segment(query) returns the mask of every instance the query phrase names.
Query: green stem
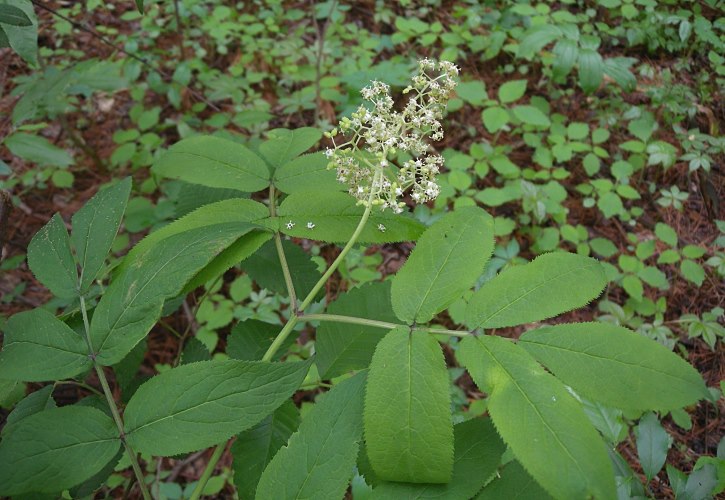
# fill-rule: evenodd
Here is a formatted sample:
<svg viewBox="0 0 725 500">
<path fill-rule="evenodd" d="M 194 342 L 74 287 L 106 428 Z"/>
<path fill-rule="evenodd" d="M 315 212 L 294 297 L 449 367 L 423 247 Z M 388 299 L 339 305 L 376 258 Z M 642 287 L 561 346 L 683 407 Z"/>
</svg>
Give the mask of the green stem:
<svg viewBox="0 0 725 500">
<path fill-rule="evenodd" d="M 95 370 L 103 390 L 106 399 L 119 432 L 119 437 L 128 455 L 141 492 L 145 500 L 151 500 L 151 496 L 147 488 L 136 454 L 126 440 L 123 422 L 120 415 L 106 377 L 102 367 L 97 363 L 90 336 L 90 328 L 85 300 L 84 296 L 80 294 L 80 306 L 84 323 L 85 337 L 93 364 Z"/>
<path fill-rule="evenodd" d="M 290 300 L 290 307 L 292 308 L 293 314 L 297 314 L 297 298 L 287 260 L 283 249 L 281 235 L 279 231 L 276 231 L 274 236 L 275 244 L 282 269 L 285 282 Z M 270 217 L 276 217 L 276 202 L 275 189 L 274 185 L 270 185 L 269 196 L 269 204 Z"/>
<path fill-rule="evenodd" d="M 289 320 L 278 334 L 260 361 L 269 362 L 295 327 L 299 320 L 299 316 L 295 315 L 292 315 Z"/>
<path fill-rule="evenodd" d="M 202 496 L 202 492 L 211 476 L 218 462 L 226 448 L 227 443 L 226 441 L 218 445 L 214 450 L 204 471 L 192 493 L 189 500 L 197 500 Z"/>
<path fill-rule="evenodd" d="M 363 325 L 386 329 L 391 329 L 402 326 L 409 329 L 409 325 L 399 324 L 364 318 L 340 315 L 328 314 L 307 314 L 298 317 L 303 321 L 328 321 Z M 436 334 L 440 334 L 463 337 L 473 334 L 468 331 L 453 330 L 414 326 L 413 330 Z"/>
</svg>

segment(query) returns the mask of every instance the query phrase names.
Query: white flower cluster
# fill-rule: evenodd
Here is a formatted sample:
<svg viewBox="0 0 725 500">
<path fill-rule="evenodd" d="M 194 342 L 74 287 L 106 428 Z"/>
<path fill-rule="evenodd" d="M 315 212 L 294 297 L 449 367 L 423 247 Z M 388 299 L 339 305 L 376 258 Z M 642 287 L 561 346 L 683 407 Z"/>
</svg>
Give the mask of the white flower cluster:
<svg viewBox="0 0 725 500">
<path fill-rule="evenodd" d="M 395 111 L 389 85 L 375 80 L 361 91 L 361 96 L 372 104 L 371 109 L 361 105 L 349 118 L 343 118 L 339 124 L 340 132 L 350 139 L 338 145 L 334 140 L 338 132 L 337 128 L 326 135 L 333 139 L 334 149 L 327 149 L 326 155 L 330 161 L 329 168 L 336 168 L 338 180 L 350 186 L 349 193 L 365 205 L 371 200 L 372 204 L 400 213 L 405 205 L 400 199 L 410 188 L 412 201 L 422 203 L 436 198 L 440 191 L 436 178 L 444 159 L 437 155 L 426 154 L 431 146 L 425 140 L 429 137 L 436 142 L 443 138 L 441 121 L 449 97 L 456 85 L 455 77 L 459 69 L 452 63 L 445 61 L 436 62 L 425 58 L 419 62 L 418 74 L 413 77 L 412 84 L 402 92 L 406 94 L 413 92 L 402 111 Z M 394 169 L 389 162 L 389 157 L 399 151 L 409 152 L 415 158 Z"/>
</svg>

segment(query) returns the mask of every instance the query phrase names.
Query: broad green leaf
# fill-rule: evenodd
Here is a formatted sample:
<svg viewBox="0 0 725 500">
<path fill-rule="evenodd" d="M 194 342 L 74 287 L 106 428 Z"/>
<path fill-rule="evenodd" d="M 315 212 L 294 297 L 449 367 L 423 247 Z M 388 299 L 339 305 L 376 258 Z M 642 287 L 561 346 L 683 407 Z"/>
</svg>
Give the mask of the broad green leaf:
<svg viewBox="0 0 725 500">
<path fill-rule="evenodd" d="M 245 261 L 242 267 L 249 276 L 261 287 L 287 296 L 287 287 L 275 243 L 271 241 L 262 247 Z M 282 245 L 297 296 L 303 298 L 310 292 L 321 276 L 316 264 L 311 260 L 310 256 L 298 245 L 290 241 L 284 240 Z"/>
<path fill-rule="evenodd" d="M 249 223 L 267 216 L 269 210 L 262 204 L 252 200 L 235 198 L 206 205 L 200 208 L 148 235 L 132 248 L 117 269 L 116 273 L 120 272 L 132 262 L 136 261 L 138 256 L 168 237 L 195 229 L 217 224 L 232 223 Z"/>
<path fill-rule="evenodd" d="M 48 409 L 55 408 L 56 404 L 52 396 L 54 385 L 50 384 L 28 395 L 18 403 L 13 410 L 7 417 L 5 424 L 0 432 L 4 438 L 24 419 L 32 415 Z"/>
<path fill-rule="evenodd" d="M 482 490 L 475 498 L 475 500 L 502 500 L 506 499 L 527 500 L 551 500 L 550 496 L 526 471 L 517 461 L 511 461 L 499 472 L 499 477 L 495 479 Z"/>
<path fill-rule="evenodd" d="M 281 500 L 286 499 L 342 499 L 352 476 L 359 445 L 362 437 L 362 415 L 366 373 L 362 372 L 336 385 L 316 403 L 303 420 L 298 430 L 292 435 L 287 446 L 280 449 L 266 468 L 259 482 L 256 498 Z"/>
<path fill-rule="evenodd" d="M 629 57 L 614 57 L 603 60 L 603 72 L 611 78 L 625 90 L 631 93 L 635 89 L 637 81 L 635 76 L 630 69 L 633 64 L 638 62 L 638 59 Z"/>
<path fill-rule="evenodd" d="M 33 382 L 68 378 L 79 374 L 91 366 L 87 345 L 83 338 L 45 309 L 39 308 L 16 314 L 9 319 L 4 328 L 5 335 L 3 348 L 0 354 L 0 378 Z"/>
<path fill-rule="evenodd" d="M 227 340 L 227 353 L 231 358 L 235 359 L 251 361 L 261 360 L 264 355 L 281 329 L 281 325 L 275 325 L 252 319 L 249 319 L 238 323 L 233 328 Z M 286 349 L 295 339 L 295 335 L 289 335 L 275 355 L 275 359 L 279 359 L 286 351 Z"/>
<path fill-rule="evenodd" d="M 579 52 L 578 64 L 579 78 L 579 83 L 582 89 L 587 93 L 591 93 L 597 90 L 602 83 L 604 72 L 604 64 L 601 56 L 595 49 L 583 48 Z"/>
<path fill-rule="evenodd" d="M 181 366 L 155 376 L 140 387 L 128 403 L 124 415 L 126 435 L 130 445 L 138 452 L 167 456 L 194 451 L 217 444 L 253 426 L 270 414 L 294 393 L 302 382 L 310 366 L 310 361 L 300 362 L 274 363 L 228 360 L 198 362 Z"/>
<path fill-rule="evenodd" d="M 297 430 L 300 421 L 299 412 L 292 401 L 287 401 L 274 412 L 252 428 L 239 434 L 231 449 L 234 468 L 234 482 L 241 498 L 254 498 L 259 480 L 264 470 L 280 448 L 285 445 L 292 434 Z"/>
<path fill-rule="evenodd" d="M 247 147 L 233 141 L 213 136 L 195 136 L 183 140 L 172 146 L 154 165 L 154 171 L 161 176 L 217 188 L 232 188 L 244 192 L 257 192 L 269 186 L 269 171 L 264 161 Z"/>
<path fill-rule="evenodd" d="M 295 130 L 281 129 L 275 129 L 268 132 L 268 140 L 260 145 L 259 151 L 272 168 L 276 169 L 285 165 L 290 161 L 306 151 L 316 144 L 322 136 L 322 132 L 317 129 L 309 127 L 304 127 Z"/>
<path fill-rule="evenodd" d="M 561 382 L 548 373 L 522 348 L 503 338 L 491 336 L 470 336 L 461 342 L 457 355 L 458 359 L 467 369 L 477 386 L 488 394 L 488 411 L 500 435 L 509 446 L 518 460 L 537 481 L 553 496 L 559 498 L 616 498 L 614 476 L 604 443 L 585 415 L 580 405 Z"/>
<path fill-rule="evenodd" d="M 493 218 L 483 210 L 477 207 L 467 207 L 448 214 L 443 217 L 424 232 L 407 261 L 394 278 L 391 291 L 393 308 L 399 319 L 409 324 L 414 322 L 423 323 L 427 322 L 457 299 L 476 282 L 493 252 L 494 247 Z"/>
<path fill-rule="evenodd" d="M 498 106 L 494 106 L 485 109 L 482 113 L 482 121 L 489 133 L 493 133 L 497 132 L 507 124 L 509 120 L 509 115 L 508 111 Z"/>
<path fill-rule="evenodd" d="M 72 218 L 73 231 L 70 239 L 75 249 L 81 268 L 81 291 L 85 292 L 93 282 L 101 269 L 118 230 L 127 203 L 131 188 L 131 177 L 99 192 L 84 205 Z"/>
<path fill-rule="evenodd" d="M 438 485 L 422 484 L 411 484 L 395 482 L 384 482 L 374 488 L 373 495 L 375 499 L 403 500 L 424 499 L 455 500 L 472 498 L 495 474 L 506 447 L 498 435 L 489 418 L 475 418 L 456 425 L 454 429 L 454 447 L 455 451 L 453 475 L 450 483 Z"/>
<path fill-rule="evenodd" d="M 525 93 L 527 85 L 527 80 L 511 80 L 513 81 L 508 81 L 501 85 L 498 92 L 499 101 L 504 104 L 510 103 L 516 101 L 522 97 Z"/>
<path fill-rule="evenodd" d="M 69 490 L 70 498 L 92 498 L 93 494 L 103 486 L 117 467 L 121 459 L 125 455 L 123 447 L 117 451 L 117 452 L 99 471 L 89 478 L 78 484 Z"/>
<path fill-rule="evenodd" d="M 684 407 L 708 396 L 708 391 L 700 375 L 692 366 L 660 344 L 625 328 L 606 323 L 575 323 L 543 327 L 526 333 L 521 337 L 520 345 L 565 383 L 587 398 L 618 408 L 634 410 L 667 410 Z"/>
<path fill-rule="evenodd" d="M 534 54 L 538 52 L 545 46 L 562 36 L 561 29 L 552 24 L 545 24 L 530 28 L 524 35 L 518 47 L 517 56 L 525 58 L 531 58 Z"/>
<path fill-rule="evenodd" d="M 37 56 L 38 48 L 37 44 L 38 32 L 38 24 L 33 5 L 29 0 L 5 0 L 4 4 L 11 4 L 23 12 L 30 21 L 30 25 L 22 26 L 16 26 L 4 23 L 0 24 L 0 47 L 10 47 L 22 58 L 27 62 L 34 65 L 37 64 Z"/>
<path fill-rule="evenodd" d="M 41 166 L 55 166 L 63 168 L 67 167 L 73 164 L 73 158 L 66 150 L 54 145 L 48 140 L 41 136 L 22 132 L 16 132 L 5 139 L 3 143 L 13 154 L 29 162 L 36 163 Z M 5 26 L 3 28 L 8 30 L 15 27 Z"/>
<path fill-rule="evenodd" d="M 31 26 L 32 22 L 28 16 L 20 9 L 12 5 L 0 4 L 0 24 L 4 24 L 21 27 L 26 26 Z"/>
<path fill-rule="evenodd" d="M 200 340 L 195 337 L 188 338 L 184 345 L 179 364 L 188 364 L 201 361 L 208 361 L 212 359 L 211 354 L 205 345 Z"/>
<path fill-rule="evenodd" d="M 77 296 L 77 271 L 76 264 L 71 252 L 69 237 L 63 221 L 60 215 L 56 213 L 51 219 L 32 239 L 29 245 L 27 254 L 28 264 L 36 278 L 55 295 L 62 298 L 73 298 Z"/>
<path fill-rule="evenodd" d="M 651 480 L 664 466 L 672 439 L 662 426 L 657 417 L 654 413 L 647 413 L 641 418 L 639 423 L 634 430 L 636 441 L 639 460 L 642 467 L 648 480 Z"/>
<path fill-rule="evenodd" d="M 567 39 L 560 39 L 553 48 L 554 61 L 552 65 L 553 78 L 558 79 L 566 77 L 572 70 L 576 62 L 578 55 L 578 48 L 575 41 Z"/>
<path fill-rule="evenodd" d="M 236 241 L 232 243 L 196 274 L 182 290 L 182 294 L 186 294 L 203 285 L 219 277 L 234 266 L 245 260 L 257 252 L 260 247 L 270 240 L 273 236 L 271 233 L 260 230 L 251 230 L 245 234 L 242 234 Z"/>
<path fill-rule="evenodd" d="M 118 450 L 121 444 L 116 426 L 111 418 L 95 408 L 73 406 L 68 406 L 39 412 L 22 420 L 0 443 L 0 495 L 13 495 L 31 492 L 57 492 L 74 486 L 91 477 L 108 463 Z"/>
<path fill-rule="evenodd" d="M 171 236 L 134 257 L 133 261 L 112 281 L 95 310 L 91 324 L 91 334 L 92 344 L 98 360 L 102 365 L 112 365 L 119 361 L 144 337 L 159 318 L 163 302 L 179 294 L 187 282 L 212 260 L 212 259 L 250 229 L 248 224 L 227 223 L 198 228 Z"/>
<path fill-rule="evenodd" d="M 433 336 L 419 331 L 411 331 L 406 327 L 399 327 L 390 331 L 378 345 L 371 363 L 366 391 L 364 417 L 366 449 L 373 469 L 380 479 L 391 481 L 402 481 L 416 483 L 446 483 L 451 480 L 453 461 L 453 429 L 451 417 L 449 384 L 445 361 L 440 346 Z"/>
<path fill-rule="evenodd" d="M 315 348 L 316 354 L 316 362 L 320 375 L 324 378 L 333 378 L 353 370 L 368 368 L 377 344 L 384 337 L 388 330 L 362 325 L 324 321 L 317 327 Z M 397 319 L 393 312 L 390 297 L 390 281 L 364 284 L 343 294 L 328 306 L 327 313 L 331 314 L 353 316 L 395 323 Z"/>
<path fill-rule="evenodd" d="M 364 211 L 364 207 L 356 205 L 357 200 L 347 193 L 328 191 L 306 191 L 289 195 L 281 204 L 278 211 L 278 217 L 255 221 L 260 224 L 293 237 L 336 243 L 344 243 L 349 240 L 358 224 Z M 424 226 L 412 217 L 394 214 L 390 211 L 381 211 L 375 207 L 358 239 L 359 243 L 382 243 L 404 241 L 414 241 L 423 232 Z"/>
<path fill-rule="evenodd" d="M 276 187 L 284 193 L 293 193 L 314 190 L 324 190 L 338 191 L 347 189 L 346 185 L 337 181 L 335 170 L 328 169 L 329 160 L 321 153 L 314 153 L 301 156 L 292 160 L 275 170 L 273 181 Z"/>
<path fill-rule="evenodd" d="M 607 283 L 603 270 L 599 262 L 591 258 L 569 253 L 557 252 L 544 254 L 527 264 L 511 267 L 498 275 L 488 282 L 471 297 L 466 313 L 466 324 L 472 328 L 495 328 L 513 326 L 543 320 L 585 305 L 599 295 Z"/>
<path fill-rule="evenodd" d="M 514 116 L 523 123 L 539 127 L 548 128 L 551 124 L 550 119 L 539 109 L 530 105 L 519 105 L 512 109 Z"/>
</svg>

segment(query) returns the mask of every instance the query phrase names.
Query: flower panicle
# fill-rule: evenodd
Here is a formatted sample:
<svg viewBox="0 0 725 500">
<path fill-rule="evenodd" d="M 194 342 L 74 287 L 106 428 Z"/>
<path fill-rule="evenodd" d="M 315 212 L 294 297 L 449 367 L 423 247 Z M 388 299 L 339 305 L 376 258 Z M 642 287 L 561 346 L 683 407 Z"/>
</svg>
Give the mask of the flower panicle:
<svg viewBox="0 0 725 500">
<path fill-rule="evenodd" d="M 439 141 L 444 137 L 441 123 L 449 98 L 456 85 L 456 77 L 459 71 L 455 64 L 447 61 L 436 61 L 426 58 L 418 62 L 418 72 L 412 79 L 412 84 L 402 91 L 410 97 L 400 112 L 394 109 L 395 103 L 390 93 L 390 86 L 380 81 L 373 81 L 361 90 L 361 96 L 370 104 L 361 106 L 353 113 L 340 121 L 339 126 L 327 134 L 333 141 L 334 147 L 326 149 L 325 153 L 330 162 L 328 168 L 336 169 L 338 181 L 348 184 L 350 194 L 358 199 L 358 203 L 365 205 L 370 201 L 374 205 L 400 213 L 406 204 L 400 200 L 408 190 L 414 203 L 423 203 L 435 199 L 441 191 L 436 178 L 443 164 L 443 157 L 429 153 L 430 147 L 428 140 Z M 396 168 L 392 169 L 390 156 L 399 151 L 407 152 L 414 157 Z M 335 140 L 339 133 L 347 140 L 338 144 Z"/>
</svg>

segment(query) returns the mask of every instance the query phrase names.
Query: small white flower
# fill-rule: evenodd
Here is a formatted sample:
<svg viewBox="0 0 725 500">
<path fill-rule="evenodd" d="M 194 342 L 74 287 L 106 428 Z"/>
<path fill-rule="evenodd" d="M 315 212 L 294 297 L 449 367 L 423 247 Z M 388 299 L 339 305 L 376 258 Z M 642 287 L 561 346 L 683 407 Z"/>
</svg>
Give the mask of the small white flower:
<svg viewBox="0 0 725 500">
<path fill-rule="evenodd" d="M 312 222 L 307 222 L 307 228 L 311 230 L 315 228 L 315 224 Z"/>
<path fill-rule="evenodd" d="M 290 230 L 295 226 L 295 224 L 294 222 L 290 220 L 286 225 L 287 229 Z"/>
<path fill-rule="evenodd" d="M 380 232 L 384 233 L 386 231 L 386 227 L 382 224 L 378 224 L 377 228 Z"/>
</svg>

